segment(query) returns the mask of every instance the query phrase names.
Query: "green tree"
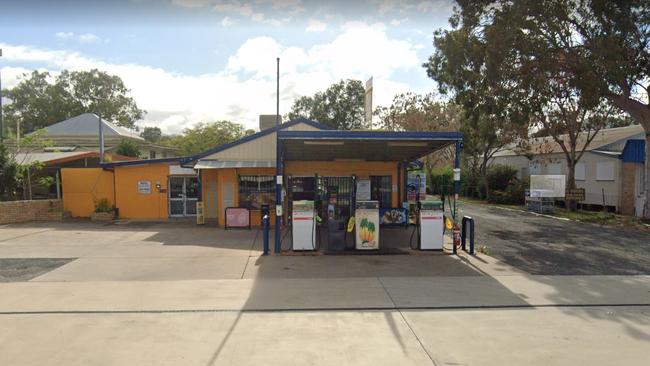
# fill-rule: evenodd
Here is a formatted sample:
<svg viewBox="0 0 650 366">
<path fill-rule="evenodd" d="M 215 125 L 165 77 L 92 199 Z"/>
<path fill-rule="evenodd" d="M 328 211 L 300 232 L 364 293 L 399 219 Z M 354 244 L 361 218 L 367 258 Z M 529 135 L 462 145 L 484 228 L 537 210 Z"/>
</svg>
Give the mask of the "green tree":
<svg viewBox="0 0 650 366">
<path fill-rule="evenodd" d="M 380 106 L 375 109 L 374 115 L 378 117 L 380 128 L 393 131 L 459 131 L 463 115 L 463 108 L 453 103 L 438 100 L 433 93 L 425 94 L 406 93 L 395 95 L 389 107 Z M 451 146 L 425 158 L 425 165 L 430 169 L 436 166 L 445 166 L 454 160 L 455 148 Z"/>
<path fill-rule="evenodd" d="M 553 95 L 545 92 L 552 81 L 561 81 L 572 88 L 580 106 L 585 110 L 597 108 L 606 100 L 627 113 L 650 132 L 650 96 L 647 89 L 650 76 L 650 3 L 646 0 L 611 1 L 605 0 L 572 0 L 564 1 L 542 0 L 487 0 L 483 1 L 458 1 L 458 6 L 450 19 L 451 29 L 436 31 L 434 41 L 437 50 L 425 66 L 429 74 L 442 84 L 441 88 L 451 90 L 457 95 L 472 94 L 473 87 L 486 83 L 493 86 L 493 98 L 510 100 L 510 106 L 519 110 L 540 111 L 548 104 Z M 650 176 L 650 149 L 646 149 L 646 176 Z M 650 218 L 650 199 L 646 199 L 645 216 Z M 646 197 L 650 197 L 650 180 L 646 179 Z M 646 144 L 650 146 L 650 134 L 646 134 Z"/>
<path fill-rule="evenodd" d="M 210 123 L 199 123 L 194 127 L 185 129 L 182 135 L 168 137 L 163 140 L 164 144 L 179 149 L 182 155 L 192 155 L 228 143 L 232 142 L 243 137 L 254 133 L 254 130 L 246 130 L 242 125 L 224 120 Z"/>
<path fill-rule="evenodd" d="M 20 124 L 21 132 L 25 134 L 86 112 L 96 113 L 103 118 L 114 122 L 121 126 L 133 128 L 135 122 L 143 117 L 146 112 L 138 108 L 133 98 L 128 95 L 130 91 L 118 76 L 110 75 L 105 72 L 94 69 L 89 71 L 72 71 L 64 70 L 54 78 L 47 72 L 34 71 L 30 74 L 24 74 L 21 81 L 14 88 L 2 90 L 2 95 L 10 101 L 3 105 L 5 124 L 9 130 Z"/>
<path fill-rule="evenodd" d="M 22 199 L 27 200 L 32 200 L 32 192 L 35 184 L 48 188 L 54 183 L 53 178 L 46 176 L 39 176 L 39 172 L 45 167 L 43 163 L 32 158 L 32 153 L 39 151 L 46 147 L 51 147 L 54 143 L 50 140 L 45 138 L 45 131 L 42 129 L 20 139 L 20 141 L 9 155 L 9 159 L 15 167 L 15 181 L 22 192 Z"/>
<path fill-rule="evenodd" d="M 0 144 L 0 200 L 7 200 L 13 198 L 15 195 L 16 190 L 19 185 L 19 181 L 17 177 L 18 173 L 18 168 L 16 162 L 14 161 L 7 148 L 4 144 Z"/>
<path fill-rule="evenodd" d="M 158 127 L 144 127 L 143 131 L 140 135 L 147 141 L 149 142 L 156 143 L 160 141 L 162 137 L 162 132 L 160 128 Z"/>
<path fill-rule="evenodd" d="M 120 155 L 132 157 L 138 157 L 140 153 L 140 149 L 138 144 L 132 140 L 122 139 L 117 146 L 116 153 Z"/>
<path fill-rule="evenodd" d="M 318 92 L 312 96 L 304 96 L 297 99 L 294 103 L 291 110 L 288 114 L 288 118 L 291 119 L 302 117 L 317 121 L 337 129 L 344 130 L 359 129 L 364 127 L 364 96 L 365 90 L 362 82 L 358 80 L 349 80 L 342 80 L 332 85 L 322 92 Z"/>
</svg>

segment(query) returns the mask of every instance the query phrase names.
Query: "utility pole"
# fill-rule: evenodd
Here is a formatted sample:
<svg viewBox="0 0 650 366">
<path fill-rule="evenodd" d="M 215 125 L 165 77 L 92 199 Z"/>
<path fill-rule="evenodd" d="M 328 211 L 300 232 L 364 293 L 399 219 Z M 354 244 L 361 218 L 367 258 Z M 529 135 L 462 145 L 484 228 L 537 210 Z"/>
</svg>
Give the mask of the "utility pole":
<svg viewBox="0 0 650 366">
<path fill-rule="evenodd" d="M 103 127 L 102 120 L 101 116 L 98 116 L 99 126 L 99 152 L 100 156 L 98 157 L 101 165 L 104 161 L 104 142 Z"/>
<path fill-rule="evenodd" d="M 280 59 L 278 56 L 277 60 L 276 81 L 276 126 L 280 125 L 279 104 L 279 89 L 280 69 Z"/>
</svg>

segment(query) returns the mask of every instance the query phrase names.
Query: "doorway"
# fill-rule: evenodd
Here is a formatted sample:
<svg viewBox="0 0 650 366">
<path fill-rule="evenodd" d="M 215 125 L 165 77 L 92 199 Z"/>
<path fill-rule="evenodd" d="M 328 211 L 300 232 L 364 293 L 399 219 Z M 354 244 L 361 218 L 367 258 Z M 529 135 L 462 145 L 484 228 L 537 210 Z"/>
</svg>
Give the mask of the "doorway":
<svg viewBox="0 0 650 366">
<path fill-rule="evenodd" d="M 196 204 L 199 194 L 199 182 L 197 177 L 187 177 L 178 176 L 174 177 L 169 177 L 169 217 L 177 217 L 196 216 Z"/>
</svg>

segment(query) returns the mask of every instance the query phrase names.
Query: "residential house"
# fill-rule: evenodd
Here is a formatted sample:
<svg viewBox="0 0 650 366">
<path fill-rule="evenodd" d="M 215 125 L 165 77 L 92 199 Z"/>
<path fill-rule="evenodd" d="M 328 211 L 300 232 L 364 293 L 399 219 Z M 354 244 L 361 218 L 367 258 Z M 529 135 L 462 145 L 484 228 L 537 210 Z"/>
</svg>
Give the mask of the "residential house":
<svg viewBox="0 0 650 366">
<path fill-rule="evenodd" d="M 641 125 L 613 128 L 600 130 L 588 146 L 575 168 L 576 187 L 585 189 L 586 197 L 582 204 L 605 207 L 615 210 L 620 213 L 641 216 L 645 198 L 644 194 L 645 132 Z M 512 166 L 518 169 L 518 177 L 543 174 L 552 175 L 568 175 L 568 166 L 561 146 L 550 137 L 540 137 L 528 141 L 528 147 L 524 150 L 513 146 L 497 153 L 491 163 Z M 582 150 L 588 135 L 584 133 L 579 136 L 578 151 Z"/>
</svg>

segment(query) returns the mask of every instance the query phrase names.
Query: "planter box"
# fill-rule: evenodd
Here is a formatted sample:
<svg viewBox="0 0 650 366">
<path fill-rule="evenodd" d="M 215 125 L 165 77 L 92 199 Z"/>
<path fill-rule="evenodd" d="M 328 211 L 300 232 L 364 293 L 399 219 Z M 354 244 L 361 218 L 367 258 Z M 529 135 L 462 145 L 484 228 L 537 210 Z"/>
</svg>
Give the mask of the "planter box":
<svg viewBox="0 0 650 366">
<path fill-rule="evenodd" d="M 111 221 L 115 219 L 115 213 L 113 212 L 94 212 L 91 216 L 91 220 L 94 221 Z"/>
</svg>

